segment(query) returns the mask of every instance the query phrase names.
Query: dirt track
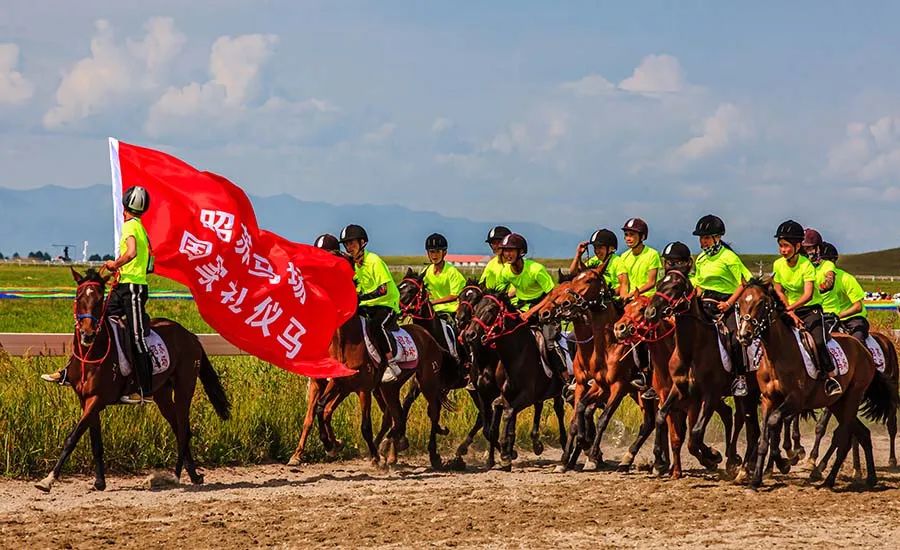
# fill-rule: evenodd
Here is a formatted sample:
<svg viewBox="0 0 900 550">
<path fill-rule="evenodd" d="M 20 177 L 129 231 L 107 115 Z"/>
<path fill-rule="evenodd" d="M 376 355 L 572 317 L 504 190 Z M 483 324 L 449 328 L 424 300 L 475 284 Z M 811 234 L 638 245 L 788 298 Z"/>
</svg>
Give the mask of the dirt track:
<svg viewBox="0 0 900 550">
<path fill-rule="evenodd" d="M 701 470 L 692 470 L 680 481 L 661 480 L 643 472 L 624 474 L 609 472 L 553 474 L 553 461 L 559 452 L 551 449 L 542 458 L 527 457 L 517 462 L 512 473 L 473 469 L 466 473 L 435 473 L 424 470 L 425 459 L 413 459 L 387 473 L 362 461 L 311 465 L 295 470 L 278 465 L 208 470 L 205 486 L 147 490 L 147 477 L 110 477 L 105 493 L 90 491 L 92 478 L 67 477 L 46 496 L 24 481 L 0 481 L 0 547 L 52 548 L 145 547 L 167 543 L 202 548 L 377 546 L 417 547 L 426 546 L 564 547 L 583 546 L 618 547 L 759 546 L 896 547 L 900 538 L 900 475 L 879 468 L 880 483 L 874 492 L 864 492 L 844 476 L 837 492 L 817 489 L 806 482 L 804 466 L 788 475 L 768 479 L 762 491 L 754 492 Z M 694 469 L 697 465 L 690 457 L 685 465 Z M 879 450 L 884 449 L 884 438 L 877 439 Z M 878 464 L 887 462 L 878 452 Z"/>
</svg>

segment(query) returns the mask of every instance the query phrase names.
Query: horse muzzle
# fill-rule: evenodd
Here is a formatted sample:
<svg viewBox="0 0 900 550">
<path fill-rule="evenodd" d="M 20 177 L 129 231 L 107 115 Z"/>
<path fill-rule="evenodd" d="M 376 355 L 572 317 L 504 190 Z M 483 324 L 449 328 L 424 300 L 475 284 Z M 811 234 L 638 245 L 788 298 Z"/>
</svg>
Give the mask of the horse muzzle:
<svg viewBox="0 0 900 550">
<path fill-rule="evenodd" d="M 614 334 L 616 338 L 620 341 L 624 340 L 628 338 L 632 335 L 634 331 L 633 326 L 629 323 L 617 323 L 614 327 Z"/>
</svg>

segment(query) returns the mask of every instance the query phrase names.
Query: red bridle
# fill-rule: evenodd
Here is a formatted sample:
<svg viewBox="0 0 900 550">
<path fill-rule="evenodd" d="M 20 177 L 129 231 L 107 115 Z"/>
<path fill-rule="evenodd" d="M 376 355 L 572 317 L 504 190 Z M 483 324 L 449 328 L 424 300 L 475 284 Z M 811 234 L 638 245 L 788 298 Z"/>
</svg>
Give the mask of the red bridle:
<svg viewBox="0 0 900 550">
<path fill-rule="evenodd" d="M 646 343 L 653 343 L 663 340 L 674 332 L 675 326 L 674 322 L 669 322 L 668 328 L 660 333 L 660 325 L 662 319 L 652 323 L 647 321 L 642 314 L 636 319 L 627 313 L 622 317 L 632 326 L 632 332 L 624 341 L 629 344 Z M 648 297 L 641 295 L 634 300 L 643 306 L 640 310 L 642 313 L 651 300 Z"/>
<path fill-rule="evenodd" d="M 428 296 L 428 292 L 424 285 L 418 278 L 408 277 L 401 280 L 401 285 L 408 282 L 412 284 L 417 288 L 412 302 L 405 304 L 401 302 L 400 307 L 402 316 L 411 318 L 417 320 L 423 320 L 430 321 L 435 319 L 435 312 L 431 304 Z"/>
<path fill-rule="evenodd" d="M 80 336 L 79 338 L 80 328 L 78 322 L 83 319 L 88 318 L 94 320 L 97 326 L 97 333 L 102 330 L 105 318 L 109 300 L 104 297 L 103 306 L 100 318 L 98 319 L 91 314 L 79 314 L 77 311 L 78 300 L 83 287 L 95 287 L 102 288 L 103 285 L 99 282 L 93 281 L 87 281 L 79 284 L 76 290 L 75 300 L 73 304 L 73 315 L 75 319 L 76 340 L 77 352 L 73 349 L 73 357 L 82 363 L 81 374 L 81 381 L 83 384 L 85 377 L 85 366 L 89 364 L 101 364 L 107 359 L 112 348 L 112 334 L 108 337 L 107 348 L 102 358 L 94 360 L 89 358 L 95 342 L 96 342 L 96 334 L 94 339 L 88 347 L 86 351 L 83 350 Z M 117 285 L 118 281 L 118 272 L 117 272 L 110 287 L 110 291 Z"/>
<path fill-rule="evenodd" d="M 499 311 L 494 321 L 489 324 L 484 321 L 473 313 L 471 322 L 474 322 L 484 330 L 484 334 L 481 339 L 483 344 L 492 348 L 496 348 L 496 340 L 512 333 L 528 323 L 517 310 L 510 311 L 502 301 L 496 297 L 489 294 L 485 294 L 482 299 L 488 299 L 497 304 Z M 508 320 L 518 321 L 513 326 L 507 329 L 504 328 Z"/>
</svg>

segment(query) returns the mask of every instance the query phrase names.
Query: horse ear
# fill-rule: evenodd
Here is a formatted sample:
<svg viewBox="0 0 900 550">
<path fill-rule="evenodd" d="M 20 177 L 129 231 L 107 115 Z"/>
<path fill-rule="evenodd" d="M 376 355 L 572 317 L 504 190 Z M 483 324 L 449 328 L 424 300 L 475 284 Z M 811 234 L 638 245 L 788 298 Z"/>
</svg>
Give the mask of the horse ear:
<svg viewBox="0 0 900 550">
<path fill-rule="evenodd" d="M 771 275 L 766 275 L 761 278 L 762 285 L 763 284 L 767 289 L 771 290 L 773 287 L 774 281 L 774 277 Z"/>
<path fill-rule="evenodd" d="M 404 278 L 411 278 L 415 277 L 415 273 L 412 269 L 411 267 L 408 267 L 405 275 Z"/>
<path fill-rule="evenodd" d="M 80 284 L 83 279 L 83 276 L 74 269 L 74 267 L 70 266 L 70 270 L 74 280 L 76 284 Z"/>
</svg>

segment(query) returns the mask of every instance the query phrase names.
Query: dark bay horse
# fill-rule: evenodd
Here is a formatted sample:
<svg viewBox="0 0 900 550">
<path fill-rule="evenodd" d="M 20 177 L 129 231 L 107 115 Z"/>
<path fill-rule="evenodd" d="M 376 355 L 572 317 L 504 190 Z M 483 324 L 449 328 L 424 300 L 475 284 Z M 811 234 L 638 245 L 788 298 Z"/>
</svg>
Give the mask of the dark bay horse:
<svg viewBox="0 0 900 550">
<path fill-rule="evenodd" d="M 531 435 L 536 454 L 543 449 L 539 436 L 539 426 L 543 402 L 552 398 L 560 432 L 560 446 L 565 449 L 566 433 L 564 417 L 564 402 L 561 395 L 563 384 L 562 378 L 556 375 L 547 376 L 544 370 L 540 350 L 528 324 L 522 317 L 505 292 L 485 291 L 482 297 L 474 307 L 470 322 L 461 333 L 463 340 L 471 344 L 480 340 L 484 345 L 495 346 L 501 361 L 496 373 L 496 383 L 500 390 L 500 395 L 493 403 L 492 435 L 502 433 L 501 450 L 501 468 L 509 472 L 514 455 L 516 416 L 522 409 L 532 406 L 536 409 Z M 494 454 L 494 446 L 490 445 L 490 455 Z"/>
<path fill-rule="evenodd" d="M 709 318 L 703 309 L 701 300 L 687 276 L 676 269 L 667 272 L 657 286 L 657 290 L 644 311 L 644 319 L 651 324 L 659 323 L 663 317 L 675 317 L 675 339 L 677 351 L 670 365 L 674 385 L 660 409 L 658 417 L 663 418 L 676 406 L 690 412 L 696 406 L 698 417 L 689 434 L 689 450 L 705 464 L 716 461 L 717 451 L 707 452 L 704 437 L 709 422 L 716 411 L 729 417 L 731 412 L 722 400 L 730 394 L 733 375 L 725 369 L 719 346 L 719 330 L 715 321 Z M 753 390 L 744 398 L 734 398 L 738 411 L 734 429 L 726 421 L 726 469 L 734 476 L 739 465 L 749 463 L 749 456 L 755 456 L 755 446 L 759 436 L 757 414 L 758 388 L 751 384 Z M 748 427 L 747 455 L 742 461 L 737 452 L 738 438 L 744 422 Z"/>
<path fill-rule="evenodd" d="M 637 438 L 619 465 L 620 469 L 628 469 L 638 451 L 654 428 L 655 407 L 653 403 L 643 403 L 630 383 L 634 366 L 632 355 L 623 355 L 613 333 L 613 328 L 620 315 L 613 293 L 604 280 L 605 265 L 585 270 L 555 287 L 543 301 L 529 311 L 527 316 L 547 321 L 555 319 L 572 322 L 576 351 L 573 363 L 575 388 L 573 401 L 575 412 L 569 427 L 569 435 L 558 472 L 574 468 L 581 450 L 589 450 L 584 471 L 595 470 L 603 461 L 600 445 L 602 437 L 623 397 L 630 395 L 645 413 Z M 593 422 L 593 415 L 598 406 L 603 408 L 604 412 L 595 428 Z"/>
<path fill-rule="evenodd" d="M 105 290 L 109 277 L 103 277 L 91 268 L 83 276 L 73 269 L 72 274 L 77 286 L 74 306 L 75 324 L 73 347 L 74 352 L 67 365 L 67 377 L 79 399 L 82 409 L 81 418 L 65 440 L 62 453 L 49 475 L 35 485 L 39 489 L 48 493 L 59 476 L 64 465 L 85 431 L 89 429 L 95 468 L 94 486 L 98 491 L 106 488 L 100 412 L 107 406 L 117 404 L 130 387 L 130 380 L 121 375 L 110 319 L 105 314 Z M 199 473 L 191 451 L 190 409 L 198 376 L 217 415 L 225 421 L 230 417 L 230 404 L 220 380 L 196 336 L 174 321 L 163 319 L 153 319 L 150 324 L 163 340 L 169 351 L 171 366 L 165 371 L 154 376 L 152 382 L 153 400 L 175 434 L 177 443 L 176 477 L 180 478 L 182 468 L 186 469 L 193 484 L 203 483 L 203 475 Z"/>
<path fill-rule="evenodd" d="M 336 331 L 329 348 L 329 355 L 356 372 L 350 376 L 326 380 L 311 380 L 306 414 L 298 446 L 288 463 L 295 466 L 301 463 L 307 439 L 315 417 L 318 424 L 320 439 L 328 456 L 335 457 L 343 444 L 334 434 L 331 420 L 336 408 L 349 394 L 356 393 L 360 399 L 361 419 L 361 432 L 373 464 L 380 463 L 380 452 L 388 465 L 396 462 L 398 453 L 409 447 L 406 432 L 406 419 L 400 399 L 401 388 L 414 374 L 418 385 L 426 399 L 431 428 L 428 446 L 429 458 L 433 468 L 438 469 L 443 465 L 436 447 L 443 396 L 440 379 L 441 348 L 426 330 L 414 325 L 403 326 L 414 340 L 418 353 L 417 369 L 404 369 L 396 381 L 389 383 L 381 383 L 385 367 L 384 362 L 375 362 L 367 350 L 360 315 L 354 315 Z M 385 441 L 377 448 L 373 435 L 371 421 L 371 401 L 373 393 L 390 425 Z"/>
<path fill-rule="evenodd" d="M 763 421 L 751 487 L 760 487 L 769 447 L 777 447 L 782 417 L 820 408 L 828 408 L 839 422 L 832 441 L 836 449 L 835 462 L 823 485 L 832 488 L 851 445 L 851 438 L 856 438 L 865 452 L 867 473 L 866 484 L 871 487 L 877 483 L 870 431 L 857 416 L 860 405 L 864 405 L 863 414 L 871 420 L 883 420 L 896 405 L 898 396 L 890 391 L 882 378 L 875 376 L 876 370 L 873 358 L 863 345 L 852 336 L 839 334 L 833 336 L 845 354 L 848 362 L 847 372 L 838 378 L 844 392 L 833 397 L 825 395 L 823 379 L 810 379 L 805 370 L 801 350 L 789 324 L 782 317 L 780 303 L 769 281 L 754 279 L 747 284 L 738 301 L 739 311 L 738 337 L 745 346 L 759 340 L 760 345 L 757 378 L 762 395 L 762 413 Z"/>
</svg>

